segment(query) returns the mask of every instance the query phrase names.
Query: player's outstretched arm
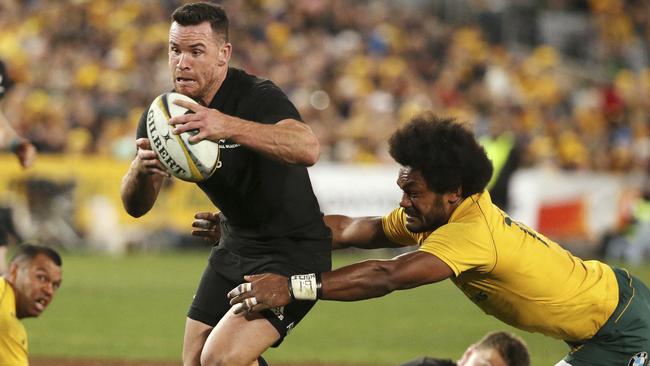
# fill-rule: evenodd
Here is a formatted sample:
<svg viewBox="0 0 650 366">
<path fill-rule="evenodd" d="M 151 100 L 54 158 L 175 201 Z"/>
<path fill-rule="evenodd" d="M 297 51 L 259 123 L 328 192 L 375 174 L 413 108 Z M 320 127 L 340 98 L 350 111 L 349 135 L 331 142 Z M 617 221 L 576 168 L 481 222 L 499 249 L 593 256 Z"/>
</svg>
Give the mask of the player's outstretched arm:
<svg viewBox="0 0 650 366">
<path fill-rule="evenodd" d="M 195 112 L 170 118 L 170 124 L 175 125 L 174 133 L 179 134 L 191 130 L 198 130 L 199 132 L 190 138 L 190 142 L 197 142 L 205 139 L 217 142 L 221 139 L 228 139 L 257 151 L 276 160 L 291 164 L 310 166 L 317 162 L 320 152 L 320 146 L 318 140 L 309 126 L 294 119 L 286 119 L 270 125 L 257 123 L 224 114 L 215 109 L 205 107 L 198 104 L 176 99 L 174 103 Z"/>
<path fill-rule="evenodd" d="M 332 230 L 332 248 L 333 250 L 351 247 L 366 249 L 402 247 L 402 245 L 389 241 L 384 232 L 382 226 L 382 217 L 350 217 L 342 215 L 324 215 L 325 224 Z"/>
<path fill-rule="evenodd" d="M 320 274 L 306 274 L 287 277 L 275 274 L 263 274 L 244 277 L 249 283 L 241 284 L 228 294 L 231 305 L 237 306 L 234 312 L 255 311 L 286 305 L 294 300 L 314 300 L 319 299 L 343 301 L 354 301 L 384 296 L 392 291 L 412 288 L 446 279 L 454 274 L 448 265 L 432 254 L 421 251 L 413 251 L 388 260 L 370 260 L 343 267 L 333 271 Z"/>
<path fill-rule="evenodd" d="M 0 139 L 2 146 L 8 148 L 11 152 L 15 154 L 23 168 L 29 168 L 34 162 L 37 155 L 37 151 L 34 145 L 28 140 L 20 136 L 13 128 L 3 113 L 0 110 Z"/>
<path fill-rule="evenodd" d="M 151 150 L 148 139 L 144 138 L 136 139 L 137 153 L 122 181 L 121 188 L 121 197 L 124 208 L 132 217 L 139 217 L 147 213 L 153 206 L 162 185 L 163 178 L 169 176 L 163 166 L 157 158 L 156 153 Z"/>
</svg>

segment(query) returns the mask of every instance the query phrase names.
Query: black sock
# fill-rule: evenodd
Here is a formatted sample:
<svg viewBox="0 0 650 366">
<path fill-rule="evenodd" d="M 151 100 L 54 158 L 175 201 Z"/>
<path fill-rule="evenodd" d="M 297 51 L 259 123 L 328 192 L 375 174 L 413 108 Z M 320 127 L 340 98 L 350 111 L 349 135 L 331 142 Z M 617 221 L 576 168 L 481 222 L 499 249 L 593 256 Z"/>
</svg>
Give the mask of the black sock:
<svg viewBox="0 0 650 366">
<path fill-rule="evenodd" d="M 258 357 L 257 362 L 258 360 L 258 365 L 261 366 L 269 366 L 267 362 L 265 361 L 263 357 L 259 356 L 261 357 Z"/>
</svg>

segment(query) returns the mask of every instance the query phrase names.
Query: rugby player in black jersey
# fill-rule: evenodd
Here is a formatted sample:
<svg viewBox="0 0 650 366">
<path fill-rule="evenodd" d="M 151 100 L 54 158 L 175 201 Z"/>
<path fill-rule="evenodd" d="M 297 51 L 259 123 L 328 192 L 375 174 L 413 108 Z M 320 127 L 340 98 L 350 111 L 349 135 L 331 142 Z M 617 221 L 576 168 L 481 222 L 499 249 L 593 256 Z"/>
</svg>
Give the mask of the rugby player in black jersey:
<svg viewBox="0 0 650 366">
<path fill-rule="evenodd" d="M 37 156 L 37 151 L 35 146 L 28 140 L 18 134 L 0 108 L 0 148 L 4 150 L 9 150 L 14 154 L 23 168 L 28 168 L 33 164 Z M 7 269 L 6 259 L 7 247 L 9 242 L 10 236 L 17 236 L 15 228 L 12 219 L 12 209 L 8 206 L 0 206 L 0 275 L 5 273 Z M 8 73 L 4 63 L 0 59 L 0 102 L 14 84 Z"/>
<path fill-rule="evenodd" d="M 214 247 L 187 316 L 183 348 L 183 365 L 266 365 L 260 355 L 268 348 L 279 344 L 290 329 L 296 325 L 313 306 L 312 302 L 301 302 L 255 314 L 236 315 L 231 310 L 226 294 L 232 288 L 243 281 L 243 274 L 273 272 L 287 276 L 299 273 L 328 271 L 331 267 L 330 250 L 331 233 L 324 223 L 317 200 L 313 193 L 306 166 L 314 165 L 319 155 L 319 143 L 308 125 L 302 122 L 300 115 L 288 98 L 274 83 L 229 66 L 232 45 L 228 40 L 228 17 L 221 7 L 206 2 L 182 5 L 173 13 L 169 37 L 169 64 L 175 91 L 191 97 L 201 104 L 177 103 L 195 112 L 171 119 L 176 134 L 191 130 L 198 130 L 192 141 L 207 139 L 217 142 L 221 149 L 219 167 L 209 179 L 197 184 L 220 210 L 221 236 L 218 245 Z M 123 204 L 128 214 L 138 217 L 148 212 L 155 202 L 163 181 L 168 175 L 150 147 L 146 133 L 144 113 L 138 127 L 136 144 L 138 152 L 123 179 L 121 190 Z"/>
</svg>

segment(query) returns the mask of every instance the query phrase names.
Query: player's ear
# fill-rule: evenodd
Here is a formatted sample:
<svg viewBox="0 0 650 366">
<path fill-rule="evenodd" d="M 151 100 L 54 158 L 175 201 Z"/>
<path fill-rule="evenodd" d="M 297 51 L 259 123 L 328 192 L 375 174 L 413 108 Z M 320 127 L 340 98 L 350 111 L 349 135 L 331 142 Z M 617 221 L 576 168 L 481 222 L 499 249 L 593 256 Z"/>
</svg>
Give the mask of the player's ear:
<svg viewBox="0 0 650 366">
<path fill-rule="evenodd" d="M 474 344 L 472 344 L 466 349 L 462 357 L 457 361 L 457 365 L 460 366 L 464 366 L 468 363 L 467 362 L 474 351 L 476 347 Z"/>
<path fill-rule="evenodd" d="M 15 283 L 17 276 L 17 275 L 19 268 L 18 263 L 14 262 L 12 264 L 11 262 L 9 269 L 7 273 L 7 280 L 12 283 Z"/>
<path fill-rule="evenodd" d="M 448 196 L 448 200 L 449 204 L 455 204 L 462 200 L 462 188 L 460 187 L 453 191 L 449 192 L 447 198 Z"/>
<path fill-rule="evenodd" d="M 218 58 L 217 62 L 219 66 L 223 66 L 227 65 L 231 56 L 232 51 L 232 47 L 231 43 L 227 42 L 226 42 L 219 48 Z"/>
</svg>

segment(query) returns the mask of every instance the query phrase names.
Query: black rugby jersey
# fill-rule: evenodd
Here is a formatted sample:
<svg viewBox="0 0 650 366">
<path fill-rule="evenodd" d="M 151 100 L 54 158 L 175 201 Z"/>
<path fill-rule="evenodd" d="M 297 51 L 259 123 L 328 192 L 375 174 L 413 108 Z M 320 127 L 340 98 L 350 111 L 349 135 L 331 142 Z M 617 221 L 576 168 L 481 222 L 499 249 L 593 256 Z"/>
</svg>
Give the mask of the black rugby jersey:
<svg viewBox="0 0 650 366">
<path fill-rule="evenodd" d="M 318 202 L 314 194 L 306 167 L 278 162 L 229 140 L 220 140 L 219 144 L 221 165 L 209 179 L 197 184 L 222 212 L 222 234 L 220 245 L 242 255 L 264 256 L 268 260 L 284 262 L 293 267 L 311 271 L 324 271 L 330 269 L 331 233 L 324 223 Z M 232 67 L 228 71 L 227 76 L 209 106 L 229 115 L 264 124 L 274 124 L 285 119 L 302 120 L 299 113 L 283 92 L 270 80 L 262 79 Z M 137 138 L 146 137 L 146 110 L 138 125 Z"/>
<path fill-rule="evenodd" d="M 13 82 L 10 78 L 5 67 L 4 63 L 0 60 L 0 100 L 4 96 L 7 91 L 13 86 Z"/>
</svg>

